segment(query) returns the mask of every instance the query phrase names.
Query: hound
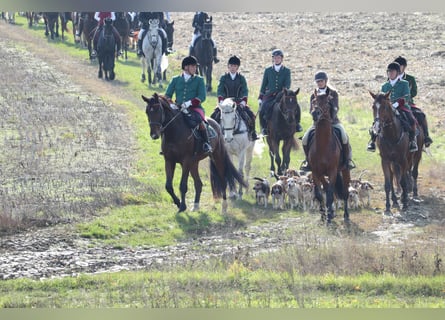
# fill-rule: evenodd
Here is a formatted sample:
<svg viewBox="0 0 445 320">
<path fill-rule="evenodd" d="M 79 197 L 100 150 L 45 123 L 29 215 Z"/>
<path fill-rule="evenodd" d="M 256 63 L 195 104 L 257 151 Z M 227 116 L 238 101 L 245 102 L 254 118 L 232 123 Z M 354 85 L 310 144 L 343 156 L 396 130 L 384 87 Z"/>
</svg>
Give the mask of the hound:
<svg viewBox="0 0 445 320">
<path fill-rule="evenodd" d="M 270 194 L 270 186 L 268 180 L 266 179 L 259 178 L 255 177 L 254 179 L 259 180 L 257 181 L 256 181 L 254 186 L 253 189 L 255 192 L 256 204 L 259 205 L 264 205 L 264 208 L 267 208 L 268 202 L 268 198 Z"/>
</svg>

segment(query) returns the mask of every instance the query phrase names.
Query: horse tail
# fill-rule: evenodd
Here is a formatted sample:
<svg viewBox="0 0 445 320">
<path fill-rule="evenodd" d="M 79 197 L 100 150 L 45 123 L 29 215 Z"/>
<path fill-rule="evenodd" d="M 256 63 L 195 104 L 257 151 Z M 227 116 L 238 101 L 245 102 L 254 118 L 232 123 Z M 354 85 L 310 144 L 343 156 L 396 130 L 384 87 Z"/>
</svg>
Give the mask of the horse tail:
<svg viewBox="0 0 445 320">
<path fill-rule="evenodd" d="M 335 193 L 339 199 L 345 199 L 345 198 L 347 194 L 348 190 L 345 190 L 344 187 L 343 177 L 341 173 L 342 172 L 338 172 L 335 184 Z"/>
<path fill-rule="evenodd" d="M 237 182 L 247 189 L 247 184 L 239 172 L 235 167 L 232 162 L 225 148 L 222 151 L 222 164 L 224 172 L 224 176 L 222 178 L 220 175 L 215 161 L 211 156 L 210 167 L 210 177 L 212 190 L 214 197 L 220 198 L 225 194 L 227 186 L 233 190 L 236 186 L 236 182 Z"/>
</svg>

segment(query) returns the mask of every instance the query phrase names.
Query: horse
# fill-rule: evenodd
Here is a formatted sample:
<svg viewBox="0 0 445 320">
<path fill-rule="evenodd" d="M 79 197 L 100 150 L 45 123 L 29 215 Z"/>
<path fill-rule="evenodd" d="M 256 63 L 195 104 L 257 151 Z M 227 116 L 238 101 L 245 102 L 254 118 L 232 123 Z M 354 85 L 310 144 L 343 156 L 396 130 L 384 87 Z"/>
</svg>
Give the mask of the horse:
<svg viewBox="0 0 445 320">
<path fill-rule="evenodd" d="M 396 114 L 397 111 L 393 108 L 390 99 L 391 92 L 375 94 L 370 91 L 370 94 L 373 99 L 373 109 L 374 115 L 378 117 L 380 125 L 380 132 L 378 133 L 376 142 L 380 152 L 381 164 L 384 175 L 384 186 L 386 199 L 385 204 L 385 215 L 392 215 L 391 210 L 391 199 L 393 204 L 393 208 L 400 208 L 394 188 L 394 178 L 398 185 L 400 185 L 402 191 L 400 199 L 402 203 L 402 211 L 408 210 L 408 195 L 412 189 L 417 198 L 417 184 L 418 168 L 421 157 L 423 145 L 423 131 L 418 129 L 419 133 L 417 137 L 418 151 L 414 152 L 409 152 L 409 138 L 407 133 L 403 129 L 402 122 Z"/>
<path fill-rule="evenodd" d="M 326 219 L 326 208 L 328 212 L 327 219 L 328 225 L 335 216 L 334 207 L 334 193 L 339 199 L 343 199 L 344 217 L 345 223 L 349 223 L 348 200 L 349 196 L 350 172 L 348 167 L 341 164 L 341 143 L 334 131 L 330 109 L 329 102 L 331 95 L 318 95 L 315 89 L 313 102 L 314 108 L 314 135 L 309 146 L 308 155 L 308 161 L 312 170 L 312 176 L 314 184 L 314 191 L 315 197 L 319 202 L 322 222 Z M 322 185 L 326 196 L 326 207 L 324 205 L 324 200 L 320 190 Z"/>
<path fill-rule="evenodd" d="M 209 93 L 212 89 L 212 80 L 213 58 L 213 47 L 211 35 L 212 33 L 212 16 L 204 22 L 202 30 L 201 36 L 196 39 L 193 51 L 194 55 L 197 59 L 199 64 L 198 68 L 199 74 L 205 78 L 206 82 L 206 89 Z"/>
<path fill-rule="evenodd" d="M 78 27 L 82 29 L 82 33 L 89 52 L 89 59 L 93 61 L 93 58 L 91 54 L 92 50 L 92 43 L 93 31 L 97 26 L 98 22 L 94 19 L 94 12 L 86 12 L 84 18 L 81 17 L 81 22 L 79 23 L 84 25 Z"/>
<path fill-rule="evenodd" d="M 130 25 L 127 16 L 128 15 L 124 12 L 115 12 L 116 18 L 113 24 L 117 30 L 121 38 L 121 50 L 123 51 L 125 60 L 129 59 L 128 58 L 127 51 L 128 53 L 128 46 L 129 46 L 128 42 L 130 31 Z"/>
<path fill-rule="evenodd" d="M 181 111 L 173 109 L 165 97 L 155 93 L 150 97 L 141 96 L 146 104 L 146 114 L 148 118 L 150 130 L 150 135 L 152 139 L 162 139 L 161 147 L 165 162 L 166 182 L 166 189 L 179 209 L 178 213 L 186 210 L 185 196 L 188 189 L 188 177 L 190 173 L 194 181 L 195 196 L 194 200 L 193 211 L 199 210 L 200 197 L 202 190 L 202 182 L 199 173 L 199 162 L 208 156 L 208 153 L 196 152 L 195 144 L 197 143 L 193 137 L 195 133 L 195 129 L 191 129 L 186 122 L 184 114 Z M 234 188 L 236 181 L 246 187 L 245 182 L 231 161 L 224 144 L 224 139 L 219 124 L 211 118 L 206 119 L 214 134 L 209 136 L 213 151 L 210 156 L 210 177 L 213 196 L 215 199 L 222 197 L 222 213 L 226 214 L 227 210 L 226 187 Z M 172 183 L 175 169 L 178 162 L 182 168 L 182 174 L 180 184 L 181 200 L 176 195 Z"/>
<path fill-rule="evenodd" d="M 296 131 L 296 112 L 301 113 L 301 110 L 297 100 L 297 96 L 300 90 L 299 88 L 295 91 L 284 88 L 281 92 L 277 94 L 277 101 L 270 107 L 272 108 L 271 117 L 267 122 L 267 126 L 269 134 L 266 137 L 269 148 L 269 152 L 271 163 L 270 167 L 271 173 L 275 174 L 275 167 L 274 160 L 276 162 L 278 175 L 282 175 L 289 167 L 290 159 L 290 150 L 298 148 L 294 135 Z M 279 153 L 280 141 L 283 141 L 282 150 L 283 159 L 282 160 Z"/>
<path fill-rule="evenodd" d="M 114 34 L 112 29 L 113 27 L 111 23 L 105 23 L 98 37 L 97 50 L 98 63 L 99 65 L 98 77 L 101 78 L 103 77 L 103 73 L 105 73 L 105 80 L 114 80 L 115 76 L 114 69 L 115 64 L 116 48 L 116 42 Z"/>
<path fill-rule="evenodd" d="M 247 181 L 250 173 L 255 141 L 250 141 L 248 137 L 248 126 L 238 113 L 237 110 L 238 106 L 232 98 L 227 98 L 219 103 L 217 107 L 219 108 L 221 117 L 220 124 L 224 138 L 226 148 L 233 160 L 235 156 L 238 160 L 238 171 L 242 177 L 247 177 L 246 181 Z M 233 189 L 230 193 L 230 197 L 242 199 L 243 191 L 242 186 L 240 183 L 237 194 Z"/>
<path fill-rule="evenodd" d="M 28 27 L 31 28 L 34 26 L 32 25 L 36 25 L 38 24 L 39 16 L 38 12 L 30 11 L 25 13 L 28 23 Z"/>
<path fill-rule="evenodd" d="M 43 15 L 45 26 L 45 36 L 50 36 L 51 39 L 54 40 L 54 37 L 59 37 L 59 23 L 58 21 L 59 17 L 59 13 L 57 12 L 44 12 Z M 64 37 L 64 31 L 62 27 L 62 40 Z"/>
<path fill-rule="evenodd" d="M 145 70 L 147 70 L 148 76 L 148 83 L 150 87 L 153 84 L 159 83 L 159 88 L 163 87 L 162 83 L 162 79 L 161 64 L 163 54 L 162 53 L 162 37 L 160 36 L 158 31 L 159 27 L 159 19 L 154 19 L 149 21 L 149 29 L 144 38 L 142 43 L 142 47 L 144 55 L 144 57 L 141 57 L 141 63 L 142 69 L 141 82 L 145 82 Z M 152 69 L 154 72 L 154 76 L 152 79 L 151 73 Z"/>
</svg>

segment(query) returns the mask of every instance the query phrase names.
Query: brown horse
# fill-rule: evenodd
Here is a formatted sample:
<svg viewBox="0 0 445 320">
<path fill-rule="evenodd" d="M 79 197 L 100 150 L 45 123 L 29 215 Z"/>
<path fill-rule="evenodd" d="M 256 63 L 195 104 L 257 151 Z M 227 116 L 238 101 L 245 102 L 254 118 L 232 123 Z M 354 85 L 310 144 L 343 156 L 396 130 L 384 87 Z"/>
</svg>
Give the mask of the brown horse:
<svg viewBox="0 0 445 320">
<path fill-rule="evenodd" d="M 291 148 L 295 149 L 299 148 L 294 137 L 296 126 L 296 113 L 300 113 L 301 110 L 297 100 L 297 96 L 300 90 L 299 88 L 295 91 L 285 89 L 277 95 L 277 101 L 271 107 L 273 108 L 270 119 L 267 124 L 268 131 L 267 140 L 271 162 L 271 166 L 270 167 L 271 173 L 275 173 L 275 167 L 274 160 L 276 162 L 278 175 L 282 175 L 289 167 L 290 159 L 290 154 Z M 281 158 L 279 152 L 280 141 L 283 141 L 282 151 L 283 161 Z"/>
<path fill-rule="evenodd" d="M 198 210 L 199 206 L 200 197 L 202 190 L 202 182 L 198 170 L 200 161 L 208 156 L 201 151 L 197 152 L 196 143 L 194 136 L 196 130 L 190 128 L 186 121 L 183 113 L 172 108 L 166 98 L 155 93 L 149 98 L 142 95 L 142 99 L 146 102 L 146 113 L 148 118 L 150 129 L 150 135 L 152 139 L 162 138 L 161 150 L 164 156 L 166 176 L 166 188 L 180 212 L 186 210 L 185 196 L 187 191 L 188 177 L 190 173 L 194 181 L 195 194 L 193 211 Z M 210 157 L 210 176 L 212 191 L 214 198 L 223 198 L 222 209 L 224 215 L 227 211 L 226 189 L 228 185 L 232 190 L 237 182 L 247 187 L 242 177 L 232 163 L 224 145 L 224 138 L 218 123 L 211 118 L 207 118 L 207 121 L 217 135 L 213 138 L 209 135 L 213 151 Z M 172 182 L 177 162 L 182 166 L 182 174 L 180 183 L 181 201 L 175 194 Z"/>
<path fill-rule="evenodd" d="M 116 15 L 116 19 L 113 24 L 118 32 L 121 38 L 121 43 L 120 47 L 122 52 L 123 52 L 124 58 L 126 61 L 128 58 L 129 36 L 130 32 L 130 24 L 128 20 L 126 12 L 116 12 L 115 15 Z"/>
<path fill-rule="evenodd" d="M 98 22 L 94 19 L 94 12 L 87 12 L 82 20 L 80 24 L 82 24 L 82 31 L 86 44 L 87 42 L 87 46 L 89 53 L 89 60 L 93 60 L 91 53 L 93 48 L 92 45 L 93 30 L 96 28 Z"/>
<path fill-rule="evenodd" d="M 384 174 L 384 186 L 386 198 L 385 209 L 385 214 L 391 215 L 390 193 L 393 204 L 393 208 L 399 208 L 398 200 L 394 190 L 394 179 L 400 186 L 402 190 L 401 196 L 402 208 L 404 212 L 408 207 L 408 194 L 412 188 L 417 197 L 417 184 L 418 168 L 421 156 L 423 145 L 423 131 L 419 129 L 419 135 L 417 136 L 418 152 L 409 152 L 409 138 L 407 132 L 403 131 L 402 123 L 391 104 L 390 97 L 391 91 L 388 92 L 376 94 L 369 92 L 374 100 L 373 105 L 374 116 L 378 118 L 380 130 L 376 141 L 380 152 L 382 169 Z"/>
<path fill-rule="evenodd" d="M 318 95 L 315 89 L 313 102 L 314 108 L 314 125 L 315 127 L 314 136 L 308 150 L 308 161 L 312 170 L 312 175 L 315 187 L 314 188 L 315 196 L 320 205 L 321 218 L 325 221 L 326 215 L 323 197 L 320 190 L 322 184 L 326 195 L 326 207 L 328 212 L 327 219 L 327 223 L 331 222 L 335 215 L 333 205 L 335 193 L 339 199 L 343 199 L 344 215 L 344 221 L 349 223 L 348 200 L 348 189 L 350 181 L 350 172 L 347 166 L 342 166 L 341 159 L 341 143 L 334 131 L 330 109 L 329 102 L 332 97 L 329 95 Z"/>
</svg>

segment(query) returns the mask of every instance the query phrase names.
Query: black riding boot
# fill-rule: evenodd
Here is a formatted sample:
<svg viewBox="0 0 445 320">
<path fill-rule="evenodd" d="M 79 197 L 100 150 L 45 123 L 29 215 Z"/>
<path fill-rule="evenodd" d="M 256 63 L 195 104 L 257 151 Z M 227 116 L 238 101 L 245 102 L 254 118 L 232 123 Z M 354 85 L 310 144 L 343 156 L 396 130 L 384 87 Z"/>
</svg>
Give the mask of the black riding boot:
<svg viewBox="0 0 445 320">
<path fill-rule="evenodd" d="M 194 54 L 193 55 L 194 47 L 193 46 L 189 46 L 189 56 L 193 56 Z"/>
<path fill-rule="evenodd" d="M 144 54 L 142 48 L 142 43 L 143 39 L 138 39 L 137 44 L 137 55 L 138 57 L 142 57 Z"/>
<path fill-rule="evenodd" d="M 302 163 L 300 167 L 300 170 L 307 171 L 311 171 L 311 168 L 309 164 L 307 159 L 309 148 L 308 146 L 303 144 L 303 148 L 305 155 L 305 159 Z"/>
<path fill-rule="evenodd" d="M 410 139 L 409 146 L 409 150 L 410 152 L 414 152 L 418 151 L 418 147 L 415 135 L 415 125 L 412 125 L 409 131 L 409 141 Z"/>
<path fill-rule="evenodd" d="M 262 110 L 261 109 L 259 120 L 260 118 L 260 123 L 261 131 L 262 135 L 268 135 L 267 122 L 266 118 L 264 117 L 266 116 L 264 111 Z"/>
<path fill-rule="evenodd" d="M 199 129 L 200 127 L 200 131 L 203 142 L 202 148 L 204 153 L 212 153 L 212 149 L 208 136 L 206 127 L 204 123 L 201 123 Z"/>
<path fill-rule="evenodd" d="M 433 141 L 432 140 L 429 135 L 428 124 L 426 119 L 426 115 L 424 114 L 422 114 L 422 119 L 420 122 L 422 128 L 424 132 L 424 143 L 425 147 L 429 147 Z"/>
<path fill-rule="evenodd" d="M 215 64 L 219 62 L 220 61 L 217 57 L 217 48 L 213 48 L 213 60 Z"/>
<path fill-rule="evenodd" d="M 367 147 L 367 151 L 371 152 L 375 152 L 376 148 L 375 142 L 377 137 L 377 136 L 374 132 L 372 128 L 369 131 L 369 133 L 371 137 L 370 142 L 369 142 Z"/>
<path fill-rule="evenodd" d="M 162 39 L 162 53 L 166 55 L 166 56 L 170 54 L 169 53 L 167 50 L 167 39 L 162 33 L 161 31 L 160 34 L 160 35 Z"/>
<path fill-rule="evenodd" d="M 349 143 L 345 144 L 342 144 L 342 155 L 343 153 L 342 161 L 343 165 L 349 169 L 350 170 L 355 168 L 356 167 L 354 163 L 351 158 L 352 156 L 351 149 Z"/>
<path fill-rule="evenodd" d="M 296 116 L 296 132 L 302 132 L 303 130 L 303 129 L 300 123 L 301 121 L 301 112 L 299 111 L 297 111 Z"/>
</svg>

